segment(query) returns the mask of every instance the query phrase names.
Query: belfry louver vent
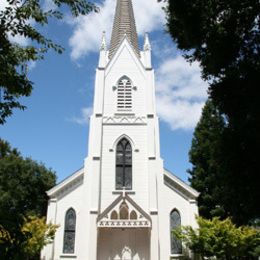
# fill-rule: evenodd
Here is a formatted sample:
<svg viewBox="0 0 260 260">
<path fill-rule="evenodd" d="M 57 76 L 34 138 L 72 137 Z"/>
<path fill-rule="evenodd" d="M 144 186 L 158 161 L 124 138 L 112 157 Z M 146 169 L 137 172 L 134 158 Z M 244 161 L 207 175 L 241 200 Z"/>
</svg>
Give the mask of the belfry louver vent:
<svg viewBox="0 0 260 260">
<path fill-rule="evenodd" d="M 130 43 L 137 54 L 139 56 L 141 55 L 140 54 L 138 46 L 138 40 L 136 28 L 132 2 L 131 0 L 117 0 L 116 12 L 114 20 L 110 46 L 109 53 L 109 58 L 111 58 L 114 54 L 118 48 L 122 40 L 125 36 L 126 35 Z"/>
<path fill-rule="evenodd" d="M 132 84 L 129 78 L 125 77 L 123 77 L 119 82 L 117 88 L 117 109 L 120 111 L 128 111 L 132 109 Z"/>
</svg>

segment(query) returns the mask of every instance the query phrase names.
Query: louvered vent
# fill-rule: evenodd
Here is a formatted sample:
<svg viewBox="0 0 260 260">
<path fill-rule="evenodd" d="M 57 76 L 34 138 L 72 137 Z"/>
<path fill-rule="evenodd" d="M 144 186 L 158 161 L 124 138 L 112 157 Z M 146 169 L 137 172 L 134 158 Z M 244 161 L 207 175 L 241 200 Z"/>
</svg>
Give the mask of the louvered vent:
<svg viewBox="0 0 260 260">
<path fill-rule="evenodd" d="M 130 79 L 126 77 L 123 77 L 119 82 L 117 88 L 117 107 L 118 111 L 128 111 L 132 109 L 132 85 Z"/>
</svg>

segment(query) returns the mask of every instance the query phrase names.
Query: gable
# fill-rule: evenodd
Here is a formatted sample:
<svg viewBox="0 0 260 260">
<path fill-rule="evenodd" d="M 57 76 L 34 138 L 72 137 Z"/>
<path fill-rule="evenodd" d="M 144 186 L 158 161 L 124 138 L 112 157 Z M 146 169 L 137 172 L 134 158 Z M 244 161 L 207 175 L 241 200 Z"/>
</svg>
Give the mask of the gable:
<svg viewBox="0 0 260 260">
<path fill-rule="evenodd" d="M 170 172 L 168 170 L 164 169 L 164 184 L 186 199 L 189 200 L 196 200 L 199 195 L 199 193 L 198 192 L 183 181 L 174 175 Z"/>
<path fill-rule="evenodd" d="M 123 38 L 121 43 L 120 46 L 112 57 L 107 66 L 105 70 L 105 76 L 108 76 L 111 72 L 116 71 L 117 75 L 118 73 L 119 75 L 122 70 L 122 75 L 126 71 L 133 71 L 136 75 L 136 73 L 141 74 L 144 78 L 145 74 L 145 68 L 142 63 L 141 60 L 136 53 L 126 37 L 124 38 Z"/>
<path fill-rule="evenodd" d="M 61 197 L 69 193 L 73 190 L 75 189 L 82 184 L 83 184 L 84 174 L 84 168 L 81 168 L 65 179 L 48 191 L 46 192 L 47 194 L 50 198 L 54 198 Z"/>
<path fill-rule="evenodd" d="M 150 216 L 140 207 L 127 195 L 121 194 L 117 199 L 98 216 L 97 221 L 97 226 L 100 228 L 105 228 L 109 227 L 116 228 L 147 228 L 151 227 L 152 222 Z"/>
</svg>

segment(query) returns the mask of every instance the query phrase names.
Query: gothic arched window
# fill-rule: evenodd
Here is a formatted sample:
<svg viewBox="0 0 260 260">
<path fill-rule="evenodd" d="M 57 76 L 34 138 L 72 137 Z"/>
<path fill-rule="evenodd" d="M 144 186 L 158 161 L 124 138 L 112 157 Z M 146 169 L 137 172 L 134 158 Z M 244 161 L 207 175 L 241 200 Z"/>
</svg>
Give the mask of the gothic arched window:
<svg viewBox="0 0 260 260">
<path fill-rule="evenodd" d="M 119 219 L 118 218 L 118 214 L 115 210 L 111 213 L 111 217 L 109 217 L 113 220 Z"/>
<path fill-rule="evenodd" d="M 130 219 L 132 220 L 136 220 L 137 218 L 137 214 L 133 209 L 130 214 Z"/>
<path fill-rule="evenodd" d="M 129 210 L 128 206 L 124 201 L 120 206 L 120 219 L 125 219 L 123 220 L 128 219 L 129 219 Z"/>
<path fill-rule="evenodd" d="M 131 81 L 128 77 L 124 76 L 119 80 L 117 88 L 117 109 L 122 111 L 131 110 L 132 108 L 132 85 Z"/>
<path fill-rule="evenodd" d="M 122 138 L 117 145 L 116 154 L 116 190 L 120 190 L 124 188 L 127 190 L 131 190 L 132 188 L 132 148 L 130 143 L 126 138 Z"/>
<path fill-rule="evenodd" d="M 70 208 L 66 213 L 65 219 L 64 234 L 63 253 L 68 254 L 72 254 L 74 253 L 75 245 L 75 240 L 76 222 L 76 213 L 74 209 Z"/>
<path fill-rule="evenodd" d="M 171 253 L 174 254 L 181 254 L 182 252 L 182 245 L 181 240 L 177 239 L 177 238 L 173 233 L 172 231 L 177 229 L 177 228 L 181 226 L 181 217 L 179 213 L 175 208 L 171 213 L 170 216 L 170 222 L 171 240 Z"/>
</svg>

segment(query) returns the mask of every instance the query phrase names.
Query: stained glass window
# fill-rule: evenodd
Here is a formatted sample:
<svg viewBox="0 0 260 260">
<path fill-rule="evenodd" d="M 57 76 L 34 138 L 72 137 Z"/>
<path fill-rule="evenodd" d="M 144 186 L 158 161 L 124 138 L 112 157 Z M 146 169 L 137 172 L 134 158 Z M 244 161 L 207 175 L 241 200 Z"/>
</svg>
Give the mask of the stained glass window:
<svg viewBox="0 0 260 260">
<path fill-rule="evenodd" d="M 181 254 L 182 252 L 182 245 L 181 240 L 177 239 L 177 238 L 172 232 L 172 230 L 174 230 L 178 228 L 181 224 L 181 217 L 178 211 L 177 210 L 173 210 L 170 215 L 170 220 L 171 238 L 171 253 L 174 254 Z"/>
<path fill-rule="evenodd" d="M 76 222 L 76 215 L 75 210 L 71 208 L 66 213 L 65 219 L 64 234 L 64 240 L 63 249 L 63 253 L 68 254 L 72 254 L 74 253 L 75 245 L 75 240 Z"/>
<path fill-rule="evenodd" d="M 132 188 L 132 150 L 130 142 L 125 138 L 124 138 L 118 143 L 116 153 L 116 189 L 119 190 L 124 188 L 127 190 L 131 190 Z"/>
</svg>

